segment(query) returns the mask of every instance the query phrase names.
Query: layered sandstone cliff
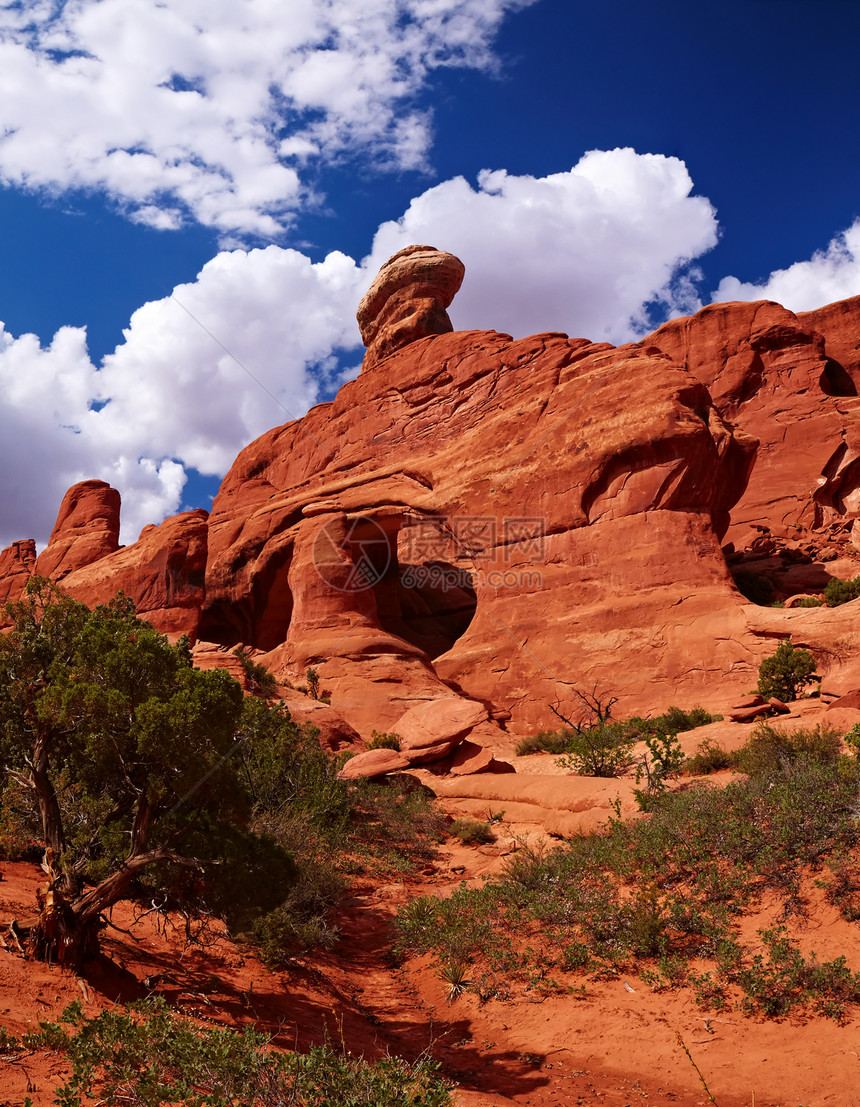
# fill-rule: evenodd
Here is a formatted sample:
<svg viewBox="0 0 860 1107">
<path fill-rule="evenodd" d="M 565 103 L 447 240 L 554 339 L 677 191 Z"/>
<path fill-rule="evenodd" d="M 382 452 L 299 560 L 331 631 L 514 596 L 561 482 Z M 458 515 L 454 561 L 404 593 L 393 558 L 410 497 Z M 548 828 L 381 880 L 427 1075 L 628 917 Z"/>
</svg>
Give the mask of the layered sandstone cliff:
<svg viewBox="0 0 860 1107">
<path fill-rule="evenodd" d="M 283 681 L 299 682 L 309 666 L 317 669 L 347 734 L 412 727 L 416 718 L 470 719 L 443 741 L 505 749 L 506 736 L 552 723 L 549 705 L 569 708 L 574 687 L 611 689 L 625 712 L 698 702 L 715 707 L 753 685 L 758 664 L 781 635 L 807 639 L 831 681 L 851 684 L 860 644 L 845 613 L 765 610 L 747 603 L 732 579 L 739 569 L 760 571 L 784 596 L 853 572 L 860 510 L 860 399 L 860 298 L 798 316 L 773 303 L 713 305 L 689 319 L 674 320 L 643 341 L 618 348 L 552 332 L 518 340 L 493 332 L 452 332 L 446 310 L 463 277 L 458 259 L 427 247 L 414 247 L 391 258 L 362 302 L 358 317 L 368 349 L 362 374 L 302 419 L 271 430 L 243 450 L 222 483 L 211 512 L 190 512 L 146 530 L 132 547 L 116 549 L 114 500 L 98 481 L 71 490 L 49 545 L 34 566 L 91 604 L 122 588 L 160 629 L 197 637 L 200 661 L 218 663 L 238 644 L 254 649 Z M 34 567 L 31 547 L 20 543 L 0 555 L 0 592 L 14 599 Z M 413 745 L 411 763 L 445 751 L 430 732 Z"/>
</svg>

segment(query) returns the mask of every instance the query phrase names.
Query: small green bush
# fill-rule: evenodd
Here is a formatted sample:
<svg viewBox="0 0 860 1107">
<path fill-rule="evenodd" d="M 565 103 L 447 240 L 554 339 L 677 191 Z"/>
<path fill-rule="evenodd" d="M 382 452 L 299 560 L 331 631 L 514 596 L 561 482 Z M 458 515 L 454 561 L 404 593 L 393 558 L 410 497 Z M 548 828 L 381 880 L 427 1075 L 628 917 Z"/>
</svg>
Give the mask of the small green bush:
<svg viewBox="0 0 860 1107">
<path fill-rule="evenodd" d="M 249 650 L 240 646 L 233 650 L 233 654 L 238 660 L 249 683 L 254 691 L 264 698 L 270 698 L 276 694 L 278 685 L 275 677 L 265 666 L 253 660 Z"/>
<path fill-rule="evenodd" d="M 645 790 L 635 789 L 634 793 L 637 803 L 641 810 L 647 811 L 653 809 L 654 804 L 666 789 L 667 781 L 679 774 L 685 763 L 685 758 L 676 734 L 658 734 L 644 738 L 646 752 L 638 764 L 636 771 L 636 779 L 637 785 L 644 780 L 646 784 Z"/>
<path fill-rule="evenodd" d="M 618 729 L 612 733 L 634 742 L 659 735 L 670 736 L 697 728 L 722 719 L 721 715 L 712 715 L 699 705 L 687 711 L 672 705 L 664 714 L 648 719 L 635 716 L 619 722 L 609 722 L 606 726 Z M 580 752 L 581 744 L 577 740 L 579 736 L 573 728 L 567 727 L 554 731 L 542 731 L 536 735 L 523 738 L 516 747 L 516 753 L 521 756 L 539 752 L 546 752 L 558 755 Z M 588 733 L 601 728 L 599 727 L 586 728 Z"/>
<path fill-rule="evenodd" d="M 450 828 L 451 834 L 459 839 L 463 844 L 470 845 L 488 844 L 496 839 L 489 823 L 467 818 L 461 818 L 454 821 Z"/>
<path fill-rule="evenodd" d="M 851 730 L 844 736 L 844 740 L 855 757 L 860 756 L 860 724 L 854 724 Z"/>
<path fill-rule="evenodd" d="M 695 754 L 686 760 L 684 768 L 689 775 L 707 775 L 736 767 L 737 763 L 737 754 L 729 752 L 717 744 L 710 738 L 705 738 L 699 745 Z"/>
<path fill-rule="evenodd" d="M 570 752 L 558 758 L 557 763 L 560 767 L 577 774 L 598 777 L 615 777 L 621 775 L 632 764 L 632 750 L 637 738 L 623 723 L 610 721 L 585 729 L 578 733 L 572 732 L 568 748 Z"/>
<path fill-rule="evenodd" d="M 309 695 L 315 700 L 319 700 L 320 696 L 320 676 L 316 669 L 310 668 L 306 671 L 306 681 Z"/>
<path fill-rule="evenodd" d="M 248 1107 L 252 1104 L 347 1104 L 354 1107 L 443 1107 L 450 1102 L 450 1093 L 435 1064 L 422 1057 L 412 1063 L 390 1056 L 373 1063 L 325 1045 L 303 1053 L 272 1050 L 268 1038 L 254 1030 L 202 1028 L 171 1012 L 161 998 L 153 998 L 125 1009 L 105 1011 L 94 1018 L 86 1018 L 78 1001 L 64 1011 L 58 1023 L 41 1022 L 39 1032 L 28 1034 L 22 1044 L 29 1048 L 45 1048 L 66 1053 L 72 1062 L 72 1075 L 58 1091 L 54 1101 L 64 1107 L 77 1107 L 93 1101 L 98 1087 L 98 1102 L 106 1107 L 134 1104 L 145 1107 L 182 1103 L 183 1107 Z"/>
<path fill-rule="evenodd" d="M 836 607 L 860 597 L 860 575 L 847 581 L 834 578 L 829 581 L 824 592 L 825 602 L 830 607 Z"/>
<path fill-rule="evenodd" d="M 574 731 L 568 728 L 563 728 L 555 731 L 542 731 L 537 734 L 521 739 L 516 748 L 516 755 L 523 756 L 539 752 L 545 752 L 558 755 L 570 751 L 571 738 L 575 735 Z"/>
<path fill-rule="evenodd" d="M 374 729 L 371 734 L 371 739 L 366 748 L 369 749 L 378 749 L 383 748 L 400 752 L 400 738 L 396 733 L 390 732 L 378 732 Z"/>
<path fill-rule="evenodd" d="M 741 771 L 751 776 L 762 776 L 778 772 L 783 765 L 800 759 L 825 764 L 834 764 L 838 759 L 841 748 L 841 736 L 838 730 L 825 726 L 814 728 L 797 728 L 790 730 L 778 730 L 764 720 L 759 720 L 750 739 L 736 755 L 735 763 Z"/>
<path fill-rule="evenodd" d="M 779 645 L 775 653 L 763 661 L 759 667 L 758 693 L 766 699 L 773 697 L 785 702 L 793 702 L 804 688 L 820 679 L 815 674 L 817 664 L 808 650 L 793 647 L 790 639 L 784 639 Z"/>
<path fill-rule="evenodd" d="M 823 606 L 823 601 L 813 596 L 804 596 L 798 600 L 793 605 L 794 608 L 817 608 Z"/>
</svg>

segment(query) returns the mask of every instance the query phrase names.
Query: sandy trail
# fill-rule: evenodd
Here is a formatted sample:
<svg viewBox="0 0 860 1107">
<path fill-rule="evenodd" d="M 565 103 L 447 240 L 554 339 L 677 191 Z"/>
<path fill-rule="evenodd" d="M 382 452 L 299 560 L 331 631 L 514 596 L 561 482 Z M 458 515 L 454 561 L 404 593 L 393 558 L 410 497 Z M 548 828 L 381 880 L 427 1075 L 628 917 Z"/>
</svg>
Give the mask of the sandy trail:
<svg viewBox="0 0 860 1107">
<path fill-rule="evenodd" d="M 707 1023 L 687 991 L 656 994 L 635 978 L 587 984 L 587 999 L 557 993 L 544 998 L 520 989 L 511 1001 L 492 999 L 483 1004 L 468 991 L 451 1004 L 433 959 L 421 956 L 398 966 L 391 954 L 391 923 L 398 907 L 420 894 L 447 895 L 462 882 L 479 884 L 505 862 L 499 855 L 448 841 L 421 874 L 383 885 L 360 881 L 338 911 L 341 939 L 333 951 L 310 955 L 286 972 L 269 972 L 247 948 L 237 947 L 216 927 L 205 948 L 186 947 L 180 928 L 157 928 L 154 914 L 137 920 L 130 904 L 115 907 L 112 920 L 124 930 L 106 930 L 103 956 L 88 966 L 85 980 L 46 966 L 26 962 L 12 950 L 0 951 L 0 1022 L 17 1034 L 44 1018 L 55 1018 L 71 1000 L 81 999 L 88 1014 L 153 993 L 163 995 L 170 1005 L 205 1022 L 237 1027 L 253 1025 L 284 1048 L 304 1048 L 326 1040 L 372 1058 L 391 1052 L 413 1059 L 428 1050 L 454 1085 L 458 1107 L 499 1107 L 512 1103 L 546 1107 L 570 1104 L 706 1106 L 714 1101 L 721 1107 L 860 1107 L 860 1022 L 750 1020 L 735 1012 Z M 19 1107 L 29 1093 L 35 1107 L 49 1107 L 62 1070 L 61 1060 L 45 1053 L 0 1059 L 0 1107 Z M 40 873 L 35 865 L 3 864 L 0 885 L 0 922 L 31 910 Z M 709 1100 L 694 1069 L 676 1040 L 679 1031 L 704 1076 L 715 1101 Z"/>
</svg>

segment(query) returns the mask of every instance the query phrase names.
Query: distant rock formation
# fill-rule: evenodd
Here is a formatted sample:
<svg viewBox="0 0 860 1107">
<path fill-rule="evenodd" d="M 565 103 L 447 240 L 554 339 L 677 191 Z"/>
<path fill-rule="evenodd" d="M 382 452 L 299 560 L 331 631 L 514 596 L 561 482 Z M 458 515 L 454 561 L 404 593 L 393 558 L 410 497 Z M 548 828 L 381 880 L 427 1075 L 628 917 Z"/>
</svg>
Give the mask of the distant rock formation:
<svg viewBox="0 0 860 1107">
<path fill-rule="evenodd" d="M 362 370 L 367 371 L 379 362 L 415 340 L 431 335 L 449 333 L 453 328 L 446 311 L 461 285 L 465 270 L 461 261 L 453 255 L 428 246 L 410 246 L 394 254 L 383 266 L 358 308 L 357 317 L 362 340 L 367 349 Z"/>
<path fill-rule="evenodd" d="M 36 573 L 60 582 L 71 573 L 119 549 L 120 511 L 120 493 L 102 480 L 86 480 L 72 486 L 65 495 L 54 527 L 47 546 L 39 556 L 35 568 Z"/>
<path fill-rule="evenodd" d="M 722 708 L 752 688 L 759 663 L 781 635 L 814 649 L 832 696 L 860 689 L 860 635 L 852 610 L 756 607 L 739 593 L 732 574 L 761 573 L 784 595 L 821 589 L 831 573 L 849 577 L 860 572 L 860 297 L 798 316 L 770 302 L 712 305 L 691 318 L 673 320 L 647 338 L 618 348 L 552 332 L 517 340 L 495 332 L 452 332 L 446 311 L 464 275 L 453 255 L 419 245 L 387 261 L 357 313 L 367 351 L 362 374 L 303 418 L 266 432 L 240 453 L 222 484 L 211 511 L 186 513 L 146 530 L 132 547 L 116 549 L 118 495 L 98 481 L 75 486 L 65 500 L 51 542 L 35 565 L 89 604 L 124 589 L 156 627 L 193 636 L 201 665 L 237 665 L 231 651 L 241 643 L 274 672 L 298 715 L 319 723 L 330 747 L 352 746 L 375 730 L 401 733 L 401 751 L 376 751 L 349 771 L 362 776 L 440 758 L 451 773 L 502 771 L 516 734 L 558 723 L 548 705 L 575 714 L 574 688 L 601 688 L 619 697 L 618 714 L 677 704 Z M 0 594 L 14 598 L 35 566 L 33 544 L 19 543 L 0 554 Z M 314 667 L 331 707 L 289 690 Z"/>
<path fill-rule="evenodd" d="M 204 585 L 207 550 L 207 511 L 199 509 L 168 518 L 158 526 L 152 525 L 144 527 L 137 542 L 114 552 L 70 574 L 62 580 L 63 587 L 75 598 L 93 607 L 121 590 L 134 601 L 139 615 L 151 622 L 158 630 L 174 637 L 184 633 L 193 640 L 196 636 L 198 617 L 204 598 Z"/>
<path fill-rule="evenodd" d="M 0 552 L 0 604 L 4 605 L 8 602 L 17 602 L 21 597 L 27 582 L 33 573 L 36 560 L 36 548 L 34 539 L 27 539 L 14 543 Z M 0 616 L 0 625 L 2 625 L 2 616 Z"/>
</svg>

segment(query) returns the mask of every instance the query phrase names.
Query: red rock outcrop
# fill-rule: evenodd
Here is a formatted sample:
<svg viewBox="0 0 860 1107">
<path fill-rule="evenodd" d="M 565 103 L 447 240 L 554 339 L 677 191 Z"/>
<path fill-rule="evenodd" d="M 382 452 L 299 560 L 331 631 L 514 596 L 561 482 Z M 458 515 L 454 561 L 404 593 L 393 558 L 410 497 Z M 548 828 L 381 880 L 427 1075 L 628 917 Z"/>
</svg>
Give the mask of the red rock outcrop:
<svg viewBox="0 0 860 1107">
<path fill-rule="evenodd" d="M 363 364 L 364 372 L 406 345 L 422 337 L 451 332 L 452 325 L 446 311 L 460 287 L 465 271 L 462 262 L 453 255 L 428 246 L 410 246 L 394 254 L 383 266 L 359 305 L 357 317 L 362 339 L 367 349 Z"/>
<path fill-rule="evenodd" d="M 35 573 L 60 582 L 71 573 L 112 553 L 119 548 L 120 510 L 120 493 L 101 480 L 86 480 L 72 486 L 65 495 L 48 544 L 36 561 Z"/>
<path fill-rule="evenodd" d="M 213 504 L 202 638 L 267 648 L 270 667 L 295 681 L 309 664 L 320 669 L 334 705 L 361 733 L 396 727 L 408 706 L 455 692 L 513 714 L 513 729 L 549 723 L 548 703 L 565 700 L 571 684 L 596 682 L 626 697 L 627 706 L 685 696 L 705 699 L 727 671 L 745 691 L 756 656 L 718 542 L 753 461 L 754 442 L 731 435 L 700 383 L 656 348 L 613 348 L 552 333 L 519 340 L 491 332 L 468 332 L 419 338 L 342 388 L 335 401 L 263 436 L 241 453 Z M 505 735 L 487 722 L 501 749 Z"/>
<path fill-rule="evenodd" d="M 225 663 L 235 645 L 245 645 L 289 687 L 315 667 L 333 703 L 319 719 L 330 745 L 354 745 L 377 729 L 401 733 L 401 754 L 375 758 L 369 768 L 441 758 L 452 773 L 501 768 L 517 733 L 557 723 L 548 705 L 570 714 L 577 687 L 618 696 L 617 714 L 699 702 L 720 710 L 750 690 L 760 663 L 781 636 L 814 650 L 825 676 L 822 692 L 834 699 L 860 688 L 860 645 L 852 607 L 767 609 L 743 601 L 730 572 L 750 568 L 771 578 L 782 595 L 821 590 L 830 576 L 860 573 L 860 298 L 797 316 L 773 303 L 712 305 L 689 319 L 674 320 L 641 342 L 617 348 L 552 332 L 515 341 L 497 332 L 451 332 L 446 310 L 463 276 L 458 260 L 427 247 L 413 247 L 391 258 L 362 302 L 358 317 L 368 349 L 362 374 L 301 420 L 274 428 L 243 450 L 222 483 L 208 523 L 202 511 L 170 519 L 125 550 L 110 550 L 109 512 L 93 513 L 98 540 L 86 545 L 85 507 L 65 503 L 45 562 L 79 598 L 96 603 L 123 587 L 158 627 L 197 634 L 200 663 Z M 0 586 L 12 592 L 27 572 L 24 548 L 0 561 Z M 298 713 L 311 701 L 295 693 Z"/>
<path fill-rule="evenodd" d="M 732 523 L 726 537 L 740 555 L 735 562 L 769 577 L 784 594 L 823 588 L 830 575 L 824 564 L 848 557 L 840 576 L 860 571 L 860 545 L 854 524 L 860 515 L 860 406 L 857 383 L 860 377 L 860 297 L 798 315 L 772 302 L 712 304 L 690 318 L 672 320 L 644 341 L 682 364 L 707 387 L 718 411 L 734 428 L 757 438 L 761 446 L 747 488 L 732 512 Z"/>
<path fill-rule="evenodd" d="M 0 552 L 0 608 L 8 602 L 16 602 L 21 598 L 28 580 L 33 573 L 36 560 L 35 540 L 29 539 L 15 542 Z"/>
<path fill-rule="evenodd" d="M 200 509 L 170 517 L 158 526 L 145 526 L 137 543 L 110 553 L 62 578 L 62 585 L 71 595 L 90 606 L 103 602 L 120 590 L 134 600 L 138 613 L 162 632 L 175 637 L 184 633 L 194 638 L 203 598 L 207 549 L 207 511 Z"/>
</svg>

